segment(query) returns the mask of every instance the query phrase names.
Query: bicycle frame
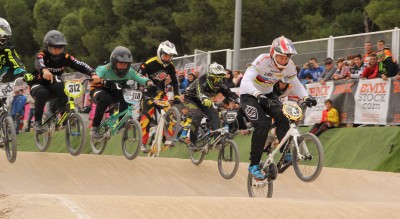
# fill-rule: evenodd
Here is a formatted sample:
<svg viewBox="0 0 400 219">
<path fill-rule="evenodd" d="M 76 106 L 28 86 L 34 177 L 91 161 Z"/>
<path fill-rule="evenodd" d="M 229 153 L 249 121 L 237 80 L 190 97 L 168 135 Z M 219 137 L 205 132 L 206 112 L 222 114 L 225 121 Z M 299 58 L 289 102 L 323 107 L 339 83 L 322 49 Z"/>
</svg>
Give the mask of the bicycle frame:
<svg viewBox="0 0 400 219">
<path fill-rule="evenodd" d="M 109 127 L 111 131 L 111 135 L 116 135 L 121 126 L 125 124 L 129 117 L 132 117 L 133 111 L 133 107 L 130 105 L 128 105 L 128 108 L 122 112 L 119 113 L 114 115 L 114 114 L 109 117 L 111 118 L 109 118 L 100 125 L 100 129 L 102 127 Z M 123 117 L 120 121 L 119 118 L 120 116 L 124 116 Z M 117 124 L 115 127 L 114 124 Z"/>
<path fill-rule="evenodd" d="M 209 132 L 195 142 L 199 142 L 203 140 L 205 139 L 203 138 L 209 138 L 209 141 L 206 142 L 209 142 L 205 145 L 209 148 L 213 148 L 217 145 L 222 141 L 223 144 L 223 142 L 228 135 L 230 133 L 224 128 L 220 128 L 216 130 L 213 130 Z M 220 133 L 214 140 L 210 141 L 211 138 L 210 137 L 213 133 L 217 133 L 215 132 L 220 132 Z M 206 128 L 209 130 L 211 130 L 208 127 Z"/>
<path fill-rule="evenodd" d="M 289 144 L 291 139 L 294 144 L 294 145 L 291 146 L 296 148 L 298 158 L 303 159 L 304 159 L 304 156 L 300 154 L 299 146 L 297 140 L 300 136 L 301 135 L 295 124 L 292 122 L 290 123 L 290 127 L 289 129 L 284 137 L 277 146 L 272 152 L 268 154 L 268 157 L 263 166 L 263 168 L 267 167 L 269 165 L 274 162 L 275 155 L 280 151 L 280 148 L 287 144 Z M 305 147 L 306 152 L 308 153 L 308 149 Z"/>
</svg>

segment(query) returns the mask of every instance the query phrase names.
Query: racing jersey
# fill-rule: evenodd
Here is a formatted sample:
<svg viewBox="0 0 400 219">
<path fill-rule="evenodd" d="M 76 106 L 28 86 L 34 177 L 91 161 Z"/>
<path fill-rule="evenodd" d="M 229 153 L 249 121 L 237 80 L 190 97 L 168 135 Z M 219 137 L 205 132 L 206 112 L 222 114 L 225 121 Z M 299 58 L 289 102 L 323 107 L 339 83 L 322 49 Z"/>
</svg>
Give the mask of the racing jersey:
<svg viewBox="0 0 400 219">
<path fill-rule="evenodd" d="M 137 72 L 134 69 L 130 68 L 127 74 L 123 77 L 122 78 L 116 75 L 113 70 L 110 63 L 109 64 L 98 66 L 96 69 L 96 73 L 100 78 L 115 81 L 124 81 L 133 80 L 137 82 L 142 85 L 146 85 L 147 81 L 151 80 L 141 75 Z M 92 84 L 91 88 L 98 87 L 96 84 Z M 98 86 L 103 86 L 102 84 Z"/>
<path fill-rule="evenodd" d="M 297 77 L 296 67 L 292 60 L 289 60 L 289 62 L 284 70 L 279 70 L 271 58 L 269 54 L 261 54 L 253 61 L 250 67 L 248 67 L 242 79 L 240 89 L 240 94 L 248 94 L 256 96 L 260 93 L 267 94 L 273 92 L 273 87 L 275 83 L 276 83 L 284 77 L 287 77 L 289 81 L 292 85 L 292 89 L 297 96 L 302 99 L 308 95 L 306 90 Z"/>
<path fill-rule="evenodd" d="M 216 89 L 211 89 L 208 85 L 206 79 L 206 74 L 203 74 L 197 79 L 192 83 L 190 85 L 186 90 L 184 95 L 193 100 L 199 100 L 200 102 L 204 99 L 213 97 L 220 93 L 222 93 L 225 97 L 229 97 L 233 99 L 237 99 L 238 95 L 230 90 L 226 85 L 221 82 L 218 87 L 214 88 Z"/>
<path fill-rule="evenodd" d="M 9 43 L 8 44 L 8 45 L 4 47 L 4 48 L 0 50 L 0 81 L 4 83 L 10 82 L 12 81 L 20 75 L 22 76 L 23 73 L 27 73 L 24 66 L 13 46 Z"/>
<path fill-rule="evenodd" d="M 91 73 L 95 71 L 91 67 L 83 62 L 76 59 L 72 56 L 66 53 L 62 53 L 62 58 L 56 62 L 50 58 L 50 54 L 46 51 L 43 51 L 38 53 L 35 57 L 35 66 L 36 70 L 33 74 L 36 78 L 31 82 L 28 83 L 31 84 L 39 83 L 43 85 L 49 85 L 51 81 L 43 79 L 43 69 L 49 70 L 53 75 L 60 76 L 62 75 L 67 67 L 69 67 L 87 75 L 91 76 Z"/>
<path fill-rule="evenodd" d="M 175 96 L 179 95 L 179 91 L 178 82 L 176 77 L 175 68 L 172 62 L 166 67 L 165 67 L 158 61 L 157 57 L 154 57 L 141 64 L 138 71 L 140 75 L 147 76 L 151 81 L 152 79 L 153 84 L 157 86 L 160 90 L 165 90 L 165 81 L 168 74 L 171 78 L 171 82 Z"/>
</svg>

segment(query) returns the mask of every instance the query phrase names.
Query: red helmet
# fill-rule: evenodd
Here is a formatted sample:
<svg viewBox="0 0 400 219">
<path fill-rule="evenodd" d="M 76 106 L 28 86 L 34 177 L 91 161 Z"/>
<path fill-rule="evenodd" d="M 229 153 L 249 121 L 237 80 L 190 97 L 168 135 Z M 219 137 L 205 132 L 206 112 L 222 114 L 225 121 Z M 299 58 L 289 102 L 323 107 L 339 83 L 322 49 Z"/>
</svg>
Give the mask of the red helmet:
<svg viewBox="0 0 400 219">
<path fill-rule="evenodd" d="M 291 40 L 288 39 L 283 36 L 276 38 L 272 43 L 270 50 L 270 54 L 275 63 L 277 67 L 282 69 L 286 68 L 286 65 L 281 65 L 278 63 L 277 63 L 275 58 L 277 54 L 280 55 L 285 55 L 290 58 L 293 55 L 297 54 L 296 50 Z"/>
</svg>

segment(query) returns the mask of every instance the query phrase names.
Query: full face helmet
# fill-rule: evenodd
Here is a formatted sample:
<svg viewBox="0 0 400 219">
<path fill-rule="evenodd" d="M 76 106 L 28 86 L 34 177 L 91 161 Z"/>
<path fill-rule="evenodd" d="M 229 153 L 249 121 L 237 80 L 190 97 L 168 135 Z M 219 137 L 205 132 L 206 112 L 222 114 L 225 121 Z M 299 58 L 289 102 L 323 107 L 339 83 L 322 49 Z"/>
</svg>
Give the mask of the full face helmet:
<svg viewBox="0 0 400 219">
<path fill-rule="evenodd" d="M 296 50 L 291 40 L 288 39 L 283 36 L 276 38 L 272 43 L 270 50 L 270 54 L 275 64 L 278 68 L 283 70 L 284 69 L 286 68 L 288 61 L 287 63 L 283 65 L 278 63 L 276 60 L 276 56 L 279 55 L 287 56 L 289 58 L 293 55 L 297 54 Z"/>
<path fill-rule="evenodd" d="M 12 35 L 11 27 L 10 26 L 8 22 L 4 18 L 0 18 L 0 49 L 3 49 L 8 42 Z"/>
<path fill-rule="evenodd" d="M 50 54 L 50 58 L 54 61 L 59 61 L 63 57 L 63 53 L 56 55 L 52 54 L 52 53 L 49 49 L 49 47 L 60 48 L 64 48 L 67 44 L 67 43 L 66 39 L 62 33 L 56 30 L 52 30 L 48 32 L 47 32 L 44 38 L 43 45 L 44 50 L 48 52 Z"/>
<path fill-rule="evenodd" d="M 219 87 L 226 75 L 226 72 L 223 66 L 215 62 L 211 64 L 210 64 L 207 69 L 206 78 L 207 83 L 211 89 L 215 89 L 215 88 Z"/>
<path fill-rule="evenodd" d="M 173 56 L 177 56 L 178 54 L 177 52 L 174 44 L 167 40 L 161 43 L 160 44 L 157 51 L 157 57 L 160 63 L 162 63 L 164 67 L 166 67 L 171 63 Z M 163 60 L 163 56 L 164 54 L 172 56 L 167 60 Z"/>
<path fill-rule="evenodd" d="M 115 73 L 121 78 L 123 78 L 128 72 L 131 66 L 131 64 L 133 60 L 131 52 L 128 48 L 121 46 L 117 46 L 112 52 L 110 56 L 110 62 Z M 117 66 L 117 62 L 126 63 L 128 63 L 127 67 L 124 69 L 118 69 Z"/>
</svg>

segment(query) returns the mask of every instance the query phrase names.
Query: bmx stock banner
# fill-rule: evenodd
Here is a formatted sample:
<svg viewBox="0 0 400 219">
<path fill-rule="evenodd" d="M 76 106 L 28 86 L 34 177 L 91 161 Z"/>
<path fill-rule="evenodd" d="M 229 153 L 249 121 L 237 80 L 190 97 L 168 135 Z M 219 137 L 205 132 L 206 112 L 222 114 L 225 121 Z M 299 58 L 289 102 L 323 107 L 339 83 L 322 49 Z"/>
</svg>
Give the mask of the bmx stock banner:
<svg viewBox="0 0 400 219">
<path fill-rule="evenodd" d="M 322 85 L 319 83 L 307 84 L 306 88 L 309 94 L 313 96 L 317 99 L 317 106 L 312 108 L 305 108 L 305 116 L 302 122 L 303 125 L 311 125 L 315 123 L 320 122 L 324 108 L 324 101 L 330 98 L 333 102 L 333 106 L 339 111 L 340 117 L 340 123 L 345 124 L 349 123 L 360 124 L 373 124 L 382 125 L 393 124 L 395 125 L 400 124 L 400 109 L 396 105 L 400 99 L 400 81 L 392 79 L 385 81 L 381 79 L 372 79 L 370 80 L 351 80 L 331 81 L 326 83 L 326 85 Z"/>
</svg>

